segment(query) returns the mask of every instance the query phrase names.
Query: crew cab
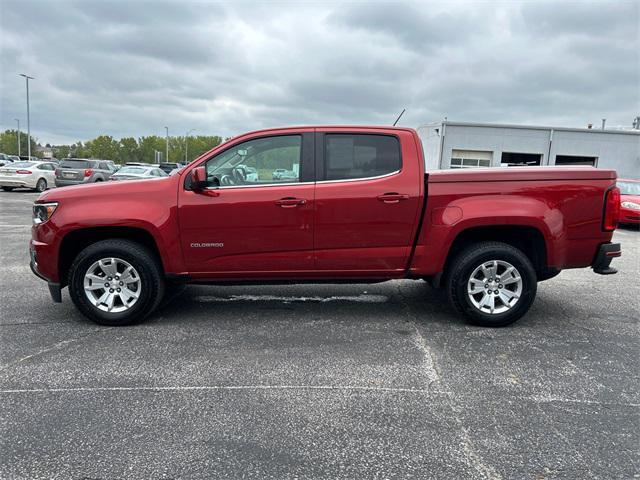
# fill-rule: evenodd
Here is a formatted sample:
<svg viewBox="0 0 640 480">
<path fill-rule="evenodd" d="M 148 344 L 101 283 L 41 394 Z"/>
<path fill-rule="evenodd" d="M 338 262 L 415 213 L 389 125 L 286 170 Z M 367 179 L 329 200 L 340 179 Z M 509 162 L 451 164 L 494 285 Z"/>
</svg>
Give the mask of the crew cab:
<svg viewBox="0 0 640 480">
<path fill-rule="evenodd" d="M 536 295 L 537 283 L 557 275 L 562 269 L 591 267 L 598 274 L 614 274 L 610 261 L 621 254 L 619 244 L 611 243 L 621 204 L 615 171 L 588 167 L 535 167 L 426 171 L 422 145 L 416 131 L 407 128 L 330 126 L 271 129 L 244 134 L 219 145 L 170 177 L 139 181 L 105 183 L 58 189 L 42 194 L 34 205 L 30 264 L 35 274 L 47 281 L 54 302 L 61 302 L 61 289 L 68 286 L 71 299 L 82 313 L 100 324 L 123 325 L 142 319 L 156 309 L 166 291 L 178 283 L 228 284 L 353 282 L 362 283 L 402 279 L 424 280 L 447 291 L 452 306 L 473 323 L 486 326 L 506 326 L 526 314 Z M 283 169 L 288 175 L 273 175 Z"/>
</svg>

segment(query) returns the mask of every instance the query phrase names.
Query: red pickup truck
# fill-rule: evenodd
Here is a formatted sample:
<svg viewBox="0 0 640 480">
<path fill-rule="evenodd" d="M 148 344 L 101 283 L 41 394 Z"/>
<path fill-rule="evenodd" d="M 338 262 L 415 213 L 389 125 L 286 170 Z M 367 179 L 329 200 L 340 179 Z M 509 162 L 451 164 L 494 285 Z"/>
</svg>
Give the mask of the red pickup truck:
<svg viewBox="0 0 640 480">
<path fill-rule="evenodd" d="M 619 244 L 611 243 L 620 207 L 615 171 L 585 167 L 499 168 L 426 172 L 422 146 L 416 131 L 406 128 L 340 126 L 287 128 L 256 131 L 232 139 L 208 152 L 172 176 L 158 179 L 66 187 L 44 192 L 34 204 L 32 238 L 30 245 L 32 271 L 47 281 L 54 302 L 61 302 L 61 289 L 68 285 L 71 298 L 82 313 L 100 324 L 123 325 L 143 318 L 158 306 L 167 288 L 178 283 L 267 283 L 378 282 L 394 279 L 423 279 L 447 290 L 452 306 L 475 324 L 502 327 L 517 320 L 532 306 L 538 282 L 554 277 L 563 269 L 589 267 L 599 274 L 615 273 L 609 262 L 621 254 Z"/>
</svg>

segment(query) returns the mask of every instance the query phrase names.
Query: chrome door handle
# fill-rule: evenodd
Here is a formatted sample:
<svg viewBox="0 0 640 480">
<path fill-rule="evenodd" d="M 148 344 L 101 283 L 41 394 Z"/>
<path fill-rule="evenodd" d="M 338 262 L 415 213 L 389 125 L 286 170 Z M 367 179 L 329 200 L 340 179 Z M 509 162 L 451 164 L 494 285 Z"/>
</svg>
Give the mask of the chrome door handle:
<svg viewBox="0 0 640 480">
<path fill-rule="evenodd" d="M 280 199 L 275 202 L 276 204 L 277 205 L 283 208 L 290 208 L 306 204 L 306 200 L 304 199 L 295 198 L 291 197 L 287 197 Z"/>
<path fill-rule="evenodd" d="M 409 199 L 409 195 L 405 194 L 400 194 L 393 192 L 395 193 L 387 193 L 377 196 L 377 199 L 385 203 L 398 203 L 402 200 L 406 200 Z"/>
</svg>

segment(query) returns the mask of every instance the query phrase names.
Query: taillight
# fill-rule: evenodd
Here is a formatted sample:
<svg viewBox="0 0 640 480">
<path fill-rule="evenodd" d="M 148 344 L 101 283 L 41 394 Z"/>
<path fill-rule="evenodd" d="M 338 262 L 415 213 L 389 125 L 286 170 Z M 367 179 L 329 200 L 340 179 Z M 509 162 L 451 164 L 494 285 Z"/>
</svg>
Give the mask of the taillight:
<svg viewBox="0 0 640 480">
<path fill-rule="evenodd" d="M 28 170 L 17 170 L 16 173 L 19 174 L 30 174 L 28 175 L 32 174 L 32 172 Z"/>
<path fill-rule="evenodd" d="M 603 231 L 612 231 L 617 228 L 618 224 L 620 209 L 620 191 L 618 187 L 613 187 L 606 192 L 605 202 L 603 224 Z"/>
<path fill-rule="evenodd" d="M 89 177 L 93 174 L 93 170 L 91 169 L 85 169 L 84 174 L 85 177 Z"/>
</svg>

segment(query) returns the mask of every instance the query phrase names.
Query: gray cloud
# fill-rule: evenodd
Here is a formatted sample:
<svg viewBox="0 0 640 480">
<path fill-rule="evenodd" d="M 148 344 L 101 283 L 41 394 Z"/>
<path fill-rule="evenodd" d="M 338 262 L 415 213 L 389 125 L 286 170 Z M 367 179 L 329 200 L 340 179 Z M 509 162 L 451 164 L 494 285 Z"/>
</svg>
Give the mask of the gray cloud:
<svg viewBox="0 0 640 480">
<path fill-rule="evenodd" d="M 514 122 L 580 126 L 607 117 L 609 125 L 628 125 L 640 109 L 639 6 L 637 2 L 409 3 L 208 3 L 140 1 L 92 2 L 5 1 L 0 4 L 0 127 L 13 129 L 15 116 L 25 124 L 24 80 L 16 74 L 25 72 L 37 77 L 31 85 L 32 133 L 44 142 L 85 140 L 106 132 L 117 137 L 162 134 L 166 124 L 174 135 L 195 127 L 198 133 L 232 135 L 256 128 L 303 123 L 390 123 L 404 107 L 408 109 L 401 123 L 414 127 L 443 117 L 471 121 Z"/>
</svg>

